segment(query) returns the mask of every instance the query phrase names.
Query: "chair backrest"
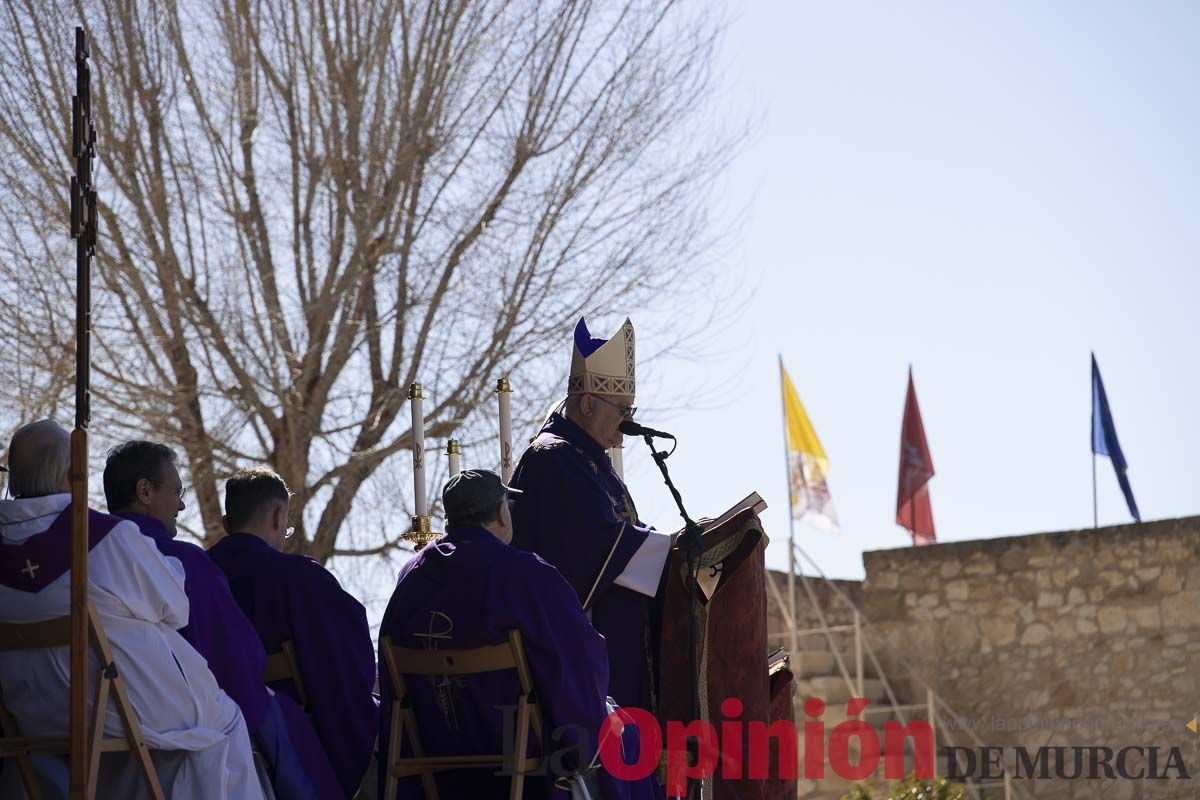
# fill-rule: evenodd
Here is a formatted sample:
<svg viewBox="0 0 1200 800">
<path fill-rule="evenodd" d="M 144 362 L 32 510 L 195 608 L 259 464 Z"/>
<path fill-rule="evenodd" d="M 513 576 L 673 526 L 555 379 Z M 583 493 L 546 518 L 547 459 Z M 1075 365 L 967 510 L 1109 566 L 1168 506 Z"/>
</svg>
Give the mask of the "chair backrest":
<svg viewBox="0 0 1200 800">
<path fill-rule="evenodd" d="M 391 651 L 401 675 L 439 676 L 444 675 L 460 675 L 518 669 L 519 662 L 510 643 L 506 643 L 463 650 L 429 650 L 409 649 L 392 646 Z"/>
<path fill-rule="evenodd" d="M 294 645 L 290 639 L 282 642 L 280 651 L 268 655 L 263 682 L 268 683 L 287 680 L 291 680 L 295 686 L 300 704 L 306 712 L 311 711 L 310 701 L 302 678 L 297 655 Z"/>
<path fill-rule="evenodd" d="M 420 774 L 427 799 L 438 800 L 439 796 L 434 777 L 435 772 L 468 769 L 503 769 L 511 775 L 510 798 L 522 797 L 525 774 L 540 767 L 540 760 L 527 757 L 530 730 L 542 739 L 542 721 L 537 705 L 535 688 L 519 630 L 508 630 L 508 642 L 464 650 L 428 650 L 403 648 L 393 644 L 389 637 L 381 637 L 381 646 L 396 696 L 391 711 L 391 735 L 387 757 L 386 800 L 395 800 L 399 778 Z M 503 754 L 425 757 L 415 715 L 404 679 L 405 675 L 428 676 L 469 675 L 514 669 L 520 685 L 520 695 L 516 699 L 515 746 L 510 759 Z M 402 744 L 406 730 L 413 758 L 401 758 Z"/>
<path fill-rule="evenodd" d="M 68 615 L 44 621 L 32 623 L 0 623 L 0 652 L 18 651 L 68 645 L 70 641 L 70 619 Z"/>
<path fill-rule="evenodd" d="M 70 641 L 70 616 L 65 616 L 35 623 L 0 623 L 0 652 L 20 651 L 68 645 Z M 22 736 L 15 720 L 3 701 L 3 692 L 0 686 L 0 758 L 9 757 L 16 759 L 19 774 L 28 796 L 35 799 L 39 797 L 38 779 L 29 757 L 30 753 L 23 746 L 31 743 L 31 739 Z M 67 745 L 65 741 L 45 741 L 46 745 Z"/>
<path fill-rule="evenodd" d="M 100 757 L 104 752 L 129 751 L 133 753 L 152 798 L 163 800 L 163 792 L 141 732 L 140 725 L 117 669 L 108 640 L 90 599 L 87 608 L 90 647 L 99 657 L 101 664 L 91 710 L 92 717 L 89 729 L 88 800 L 95 798 Z M 0 689 L 0 758 L 14 757 L 27 794 L 34 800 L 40 797 L 38 782 L 29 756 L 35 754 L 67 755 L 71 744 L 65 736 L 26 737 L 20 734 L 15 720 L 5 705 Z M 64 616 L 34 623 L 0 623 L 0 653 L 65 646 L 70 644 L 70 616 Z M 114 738 L 105 736 L 103 731 L 110 693 L 125 726 L 125 736 Z"/>
</svg>

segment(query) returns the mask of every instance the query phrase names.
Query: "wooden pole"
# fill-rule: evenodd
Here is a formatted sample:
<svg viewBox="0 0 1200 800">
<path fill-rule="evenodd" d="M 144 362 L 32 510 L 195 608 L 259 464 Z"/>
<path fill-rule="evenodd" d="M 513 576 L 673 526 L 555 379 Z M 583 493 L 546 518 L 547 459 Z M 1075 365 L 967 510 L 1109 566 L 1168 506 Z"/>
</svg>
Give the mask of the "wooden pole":
<svg viewBox="0 0 1200 800">
<path fill-rule="evenodd" d="M 95 153 L 95 131 L 92 121 L 88 38 L 82 27 L 77 27 L 75 35 L 76 89 L 72 107 L 72 150 L 77 169 L 71 181 L 71 233 L 76 242 L 76 400 L 75 427 L 72 433 L 70 477 L 72 497 L 70 563 L 70 648 L 69 793 L 72 800 L 83 800 L 88 797 L 88 682 L 89 618 L 87 612 L 88 575 L 88 427 L 90 420 L 90 273 L 97 237 L 96 195 L 92 187 L 92 163 Z"/>
<path fill-rule="evenodd" d="M 88 752 L 88 677 L 87 673 L 88 637 L 86 608 L 88 579 L 87 574 L 88 538 L 86 465 L 81 471 L 77 466 L 87 462 L 87 430 L 76 427 L 71 436 L 72 529 L 71 546 L 70 614 L 70 747 L 69 759 L 70 781 L 70 798 L 87 798 Z"/>
</svg>

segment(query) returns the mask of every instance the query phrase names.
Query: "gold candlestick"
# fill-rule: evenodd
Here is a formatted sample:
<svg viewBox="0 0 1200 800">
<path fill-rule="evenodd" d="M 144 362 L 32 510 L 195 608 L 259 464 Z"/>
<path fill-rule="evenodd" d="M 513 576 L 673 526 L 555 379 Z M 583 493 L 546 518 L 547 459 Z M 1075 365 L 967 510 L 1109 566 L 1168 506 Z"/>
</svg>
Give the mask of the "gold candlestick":
<svg viewBox="0 0 1200 800">
<path fill-rule="evenodd" d="M 411 517 L 412 523 L 412 529 L 407 533 L 402 535 L 402 538 L 414 545 L 414 549 L 419 551 L 440 535 L 439 533 L 432 531 L 430 517 L 415 515 Z"/>
</svg>

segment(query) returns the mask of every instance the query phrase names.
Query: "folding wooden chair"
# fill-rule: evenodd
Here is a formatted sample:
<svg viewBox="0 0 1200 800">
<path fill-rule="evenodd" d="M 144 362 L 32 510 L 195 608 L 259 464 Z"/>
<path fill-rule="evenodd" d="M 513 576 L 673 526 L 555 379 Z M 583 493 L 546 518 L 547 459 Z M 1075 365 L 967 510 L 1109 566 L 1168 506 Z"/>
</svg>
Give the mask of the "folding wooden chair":
<svg viewBox="0 0 1200 800">
<path fill-rule="evenodd" d="M 142 737 L 141 728 L 113 659 L 110 646 L 90 599 L 87 605 L 90 641 L 101 662 L 91 713 L 87 798 L 95 799 L 100 757 L 103 753 L 126 751 L 133 753 L 154 800 L 163 800 L 164 795 L 147 747 Z M 40 792 L 30 756 L 40 754 L 69 755 L 69 738 L 65 736 L 28 737 L 20 735 L 15 721 L 0 698 L 0 758 L 15 758 L 25 789 L 31 800 L 39 800 Z M 21 651 L 68 645 L 70 640 L 70 618 L 64 616 L 38 623 L 0 624 L 0 651 Z M 124 737 L 104 736 L 104 723 L 111 692 L 125 728 Z"/>
<path fill-rule="evenodd" d="M 530 729 L 542 741 L 542 721 L 536 702 L 534 685 L 519 631 L 509 630 L 507 643 L 465 650 L 424 650 L 400 648 L 392 644 L 389 637 L 382 637 L 381 642 L 395 694 L 392 709 L 385 800 L 396 800 L 399 778 L 420 775 L 426 798 L 430 800 L 440 800 L 434 776 L 437 772 L 470 769 L 503 769 L 512 775 L 509 800 L 519 800 L 522 796 L 525 774 L 539 768 L 541 759 L 527 757 Z M 521 693 L 517 701 L 515 746 L 511 759 L 502 754 L 476 755 L 425 756 L 404 675 L 431 676 L 466 675 L 511 669 L 517 672 Z M 403 739 L 406 734 L 413 757 L 401 758 Z"/>
<path fill-rule="evenodd" d="M 299 702 L 306 713 L 311 713 L 311 707 L 302 678 L 294 645 L 291 640 L 282 642 L 280 652 L 269 654 L 263 679 L 264 684 L 280 681 L 291 680 L 296 688 Z"/>
</svg>

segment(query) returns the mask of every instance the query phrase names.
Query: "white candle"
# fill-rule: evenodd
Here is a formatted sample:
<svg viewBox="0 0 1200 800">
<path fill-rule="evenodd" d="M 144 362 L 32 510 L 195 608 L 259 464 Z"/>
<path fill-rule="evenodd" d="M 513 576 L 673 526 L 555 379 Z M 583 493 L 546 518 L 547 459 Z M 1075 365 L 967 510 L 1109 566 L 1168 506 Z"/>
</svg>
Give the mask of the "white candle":
<svg viewBox="0 0 1200 800">
<path fill-rule="evenodd" d="M 500 460 L 500 473 L 503 482 L 507 483 L 511 477 L 513 470 L 511 420 L 511 387 L 506 377 L 498 380 L 496 392 L 498 396 L 499 412 Z"/>
<path fill-rule="evenodd" d="M 457 439 L 449 439 L 446 452 L 449 462 L 449 477 L 453 477 L 461 472 L 461 460 L 459 443 Z"/>
<path fill-rule="evenodd" d="M 617 445 L 609 450 L 610 457 L 614 470 L 619 478 L 623 479 L 623 446 Z"/>
<path fill-rule="evenodd" d="M 422 389 L 420 383 L 413 383 L 410 387 L 408 394 L 411 404 L 411 415 L 414 492 L 414 497 L 416 516 L 422 517 L 427 516 L 427 505 L 424 458 L 424 430 Z"/>
</svg>

